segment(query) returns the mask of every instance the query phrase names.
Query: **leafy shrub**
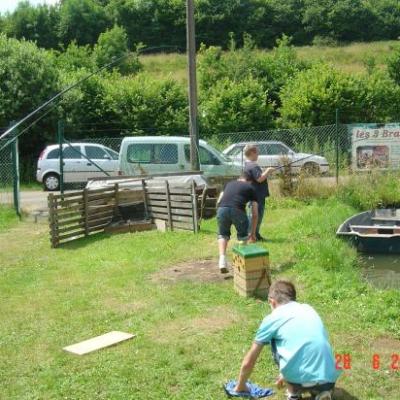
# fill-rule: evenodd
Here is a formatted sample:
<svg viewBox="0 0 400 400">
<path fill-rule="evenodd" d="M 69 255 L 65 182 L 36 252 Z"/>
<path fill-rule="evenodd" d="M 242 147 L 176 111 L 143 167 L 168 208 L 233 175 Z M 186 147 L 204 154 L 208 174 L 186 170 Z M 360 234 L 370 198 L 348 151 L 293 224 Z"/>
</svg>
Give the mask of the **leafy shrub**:
<svg viewBox="0 0 400 400">
<path fill-rule="evenodd" d="M 272 117 L 273 107 L 269 101 L 267 93 L 258 81 L 249 77 L 240 82 L 236 82 L 227 78 L 219 80 L 206 94 L 202 100 L 201 104 L 202 126 L 204 133 L 208 136 L 218 133 L 224 132 L 260 130 L 272 125 L 273 121 Z"/>
<path fill-rule="evenodd" d="M 281 116 L 281 124 L 292 127 L 325 125 L 330 122 L 334 123 L 335 109 L 339 108 L 341 112 L 341 122 L 348 123 L 369 121 L 384 122 L 396 119 L 399 115 L 400 99 L 400 89 L 384 71 L 374 71 L 369 75 L 352 75 L 339 71 L 331 66 L 323 63 L 319 63 L 304 71 L 299 72 L 282 90 L 280 95 L 282 103 L 280 110 Z"/>
<path fill-rule="evenodd" d="M 123 78 L 116 76 L 105 81 L 105 94 L 104 101 L 110 111 L 121 124 L 125 125 L 130 131 L 136 134 L 145 134 L 155 135 L 159 134 L 182 135 L 187 134 L 188 126 L 187 120 L 188 116 L 186 93 L 182 86 L 170 79 L 158 80 L 149 77 L 146 73 L 141 73 L 136 76 Z"/>
<path fill-rule="evenodd" d="M 387 66 L 390 77 L 399 85 L 400 85 L 400 46 L 393 46 L 391 50 L 391 54 L 390 55 L 387 59 Z"/>
</svg>

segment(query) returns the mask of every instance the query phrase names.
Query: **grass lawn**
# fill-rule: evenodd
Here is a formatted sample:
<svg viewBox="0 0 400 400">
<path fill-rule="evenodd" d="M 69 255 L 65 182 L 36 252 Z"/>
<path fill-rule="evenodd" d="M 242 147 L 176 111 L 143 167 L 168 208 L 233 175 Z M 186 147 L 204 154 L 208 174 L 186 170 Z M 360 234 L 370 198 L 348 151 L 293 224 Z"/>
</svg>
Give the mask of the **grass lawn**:
<svg viewBox="0 0 400 400">
<path fill-rule="evenodd" d="M 220 385 L 227 379 L 236 377 L 244 353 L 249 347 L 256 328 L 270 308 L 258 300 L 240 298 L 233 292 L 232 281 L 213 283 L 190 281 L 166 282 L 159 278 L 162 271 L 177 264 L 210 258 L 216 259 L 215 220 L 205 223 L 199 235 L 181 232 L 166 233 L 150 232 L 110 236 L 103 235 L 72 243 L 56 250 L 50 249 L 47 224 L 17 223 L 0 233 L 0 399 L 97 399 L 224 399 Z M 354 250 L 336 238 L 334 232 L 339 223 L 355 210 L 335 199 L 306 204 L 290 200 L 270 201 L 263 233 L 271 239 L 266 245 L 270 252 L 274 279 L 283 277 L 292 279 L 298 287 L 299 301 L 311 303 L 324 319 L 336 353 L 351 355 L 351 369 L 345 371 L 339 381 L 338 399 L 398 399 L 399 372 L 390 368 L 392 353 L 400 353 L 399 291 L 378 291 L 363 281 L 357 265 L 357 255 Z M 81 357 L 62 352 L 62 347 L 112 330 L 120 330 L 137 334 L 136 338 L 120 345 Z M 277 373 L 270 356 L 269 349 L 265 349 L 253 375 L 254 381 L 264 385 L 272 385 Z M 381 357 L 380 370 L 372 370 L 372 356 L 376 353 Z M 279 391 L 273 399 L 284 399 L 284 391 Z M 0 209 L 0 217 L 3 221 L 4 211 Z"/>
</svg>

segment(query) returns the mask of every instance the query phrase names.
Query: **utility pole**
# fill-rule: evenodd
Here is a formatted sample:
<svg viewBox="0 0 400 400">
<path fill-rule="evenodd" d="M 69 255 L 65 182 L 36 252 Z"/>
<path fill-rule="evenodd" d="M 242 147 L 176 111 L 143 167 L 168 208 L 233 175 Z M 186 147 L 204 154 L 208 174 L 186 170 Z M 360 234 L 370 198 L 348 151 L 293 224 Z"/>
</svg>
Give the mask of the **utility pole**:
<svg viewBox="0 0 400 400">
<path fill-rule="evenodd" d="M 191 167 L 192 171 L 199 171 L 200 169 L 198 153 L 199 146 L 198 127 L 197 109 L 198 107 L 197 88 L 196 65 L 196 51 L 195 30 L 194 7 L 194 0 L 186 0 L 187 34 L 187 44 L 188 66 L 189 96 L 189 122 L 190 144 L 190 153 Z"/>
</svg>

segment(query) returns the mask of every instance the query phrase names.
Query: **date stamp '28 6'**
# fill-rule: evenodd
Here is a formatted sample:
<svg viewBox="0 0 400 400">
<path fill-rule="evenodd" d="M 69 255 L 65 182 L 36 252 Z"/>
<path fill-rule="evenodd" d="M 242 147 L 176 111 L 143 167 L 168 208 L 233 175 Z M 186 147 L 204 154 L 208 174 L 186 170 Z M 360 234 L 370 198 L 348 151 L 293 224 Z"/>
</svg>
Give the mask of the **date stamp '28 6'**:
<svg viewBox="0 0 400 400">
<path fill-rule="evenodd" d="M 400 370 L 400 354 L 394 353 L 390 356 L 390 359 L 385 358 L 380 356 L 380 355 L 375 353 L 372 356 L 370 364 L 372 369 L 377 370 L 384 368 L 394 370 Z M 352 359 L 351 354 L 347 353 L 343 354 L 336 354 L 335 357 L 336 362 L 335 365 L 337 370 L 352 370 Z"/>
</svg>

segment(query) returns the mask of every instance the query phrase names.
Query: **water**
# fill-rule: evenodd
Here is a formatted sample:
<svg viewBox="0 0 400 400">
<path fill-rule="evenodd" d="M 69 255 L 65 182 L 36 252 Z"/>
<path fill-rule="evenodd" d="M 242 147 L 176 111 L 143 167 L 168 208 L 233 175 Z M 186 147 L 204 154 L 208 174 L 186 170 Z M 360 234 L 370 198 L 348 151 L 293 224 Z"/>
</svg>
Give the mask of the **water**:
<svg viewBox="0 0 400 400">
<path fill-rule="evenodd" d="M 400 254 L 396 255 L 364 255 L 362 258 L 363 269 L 365 278 L 374 286 L 381 289 L 400 289 Z"/>
</svg>

